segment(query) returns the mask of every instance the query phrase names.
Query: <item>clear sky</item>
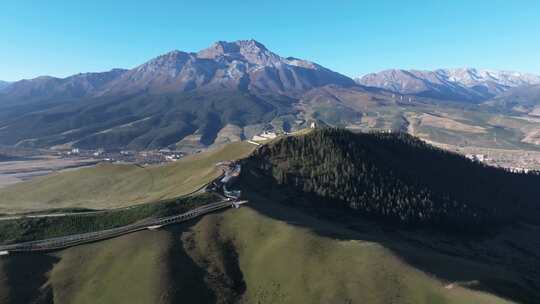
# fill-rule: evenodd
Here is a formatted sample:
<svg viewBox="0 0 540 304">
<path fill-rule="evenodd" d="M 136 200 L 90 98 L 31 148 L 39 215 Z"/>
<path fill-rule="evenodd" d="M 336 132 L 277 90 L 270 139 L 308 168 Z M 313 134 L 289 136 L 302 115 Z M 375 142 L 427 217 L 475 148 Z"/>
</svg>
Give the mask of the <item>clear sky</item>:
<svg viewBox="0 0 540 304">
<path fill-rule="evenodd" d="M 131 68 L 169 50 L 197 51 L 218 40 L 256 39 L 283 57 L 292 56 L 310 60 L 347 75 L 354 76 L 390 68 L 432 69 L 442 67 L 470 67 L 515 70 L 540 74 L 540 0 L 418 0 L 372 1 L 308 0 L 238 1 L 180 0 L 170 1 L 34 0 L 3 0 L 0 4 L 0 79 L 11 81 L 45 75 L 62 77 L 80 72 L 108 70 L 112 68 Z"/>
</svg>

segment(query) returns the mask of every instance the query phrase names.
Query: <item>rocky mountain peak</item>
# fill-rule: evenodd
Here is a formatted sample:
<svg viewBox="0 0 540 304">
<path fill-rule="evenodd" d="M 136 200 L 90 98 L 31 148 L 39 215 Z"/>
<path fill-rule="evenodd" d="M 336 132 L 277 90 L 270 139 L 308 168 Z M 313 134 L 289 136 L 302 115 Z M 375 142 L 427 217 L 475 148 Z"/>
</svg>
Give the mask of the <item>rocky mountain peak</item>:
<svg viewBox="0 0 540 304">
<path fill-rule="evenodd" d="M 240 40 L 232 42 L 222 41 L 218 41 L 214 43 L 209 47 L 205 49 L 198 52 L 198 57 L 202 58 L 205 57 L 211 58 L 215 58 L 215 56 L 224 55 L 242 54 L 249 53 L 257 53 L 268 52 L 268 49 L 264 45 L 260 43 L 255 40 L 251 39 L 252 40 Z"/>
<path fill-rule="evenodd" d="M 240 40 L 232 42 L 221 41 L 215 42 L 212 46 L 197 53 L 198 58 L 218 60 L 226 60 L 230 61 L 235 60 L 246 62 L 255 65 L 272 66 L 281 63 L 282 58 L 268 50 L 264 45 L 252 39 L 250 40 Z"/>
<path fill-rule="evenodd" d="M 136 68 L 139 72 L 154 72 L 160 70 L 177 70 L 181 69 L 184 64 L 190 59 L 191 55 L 188 53 L 176 50 L 172 51 L 159 56 Z"/>
</svg>

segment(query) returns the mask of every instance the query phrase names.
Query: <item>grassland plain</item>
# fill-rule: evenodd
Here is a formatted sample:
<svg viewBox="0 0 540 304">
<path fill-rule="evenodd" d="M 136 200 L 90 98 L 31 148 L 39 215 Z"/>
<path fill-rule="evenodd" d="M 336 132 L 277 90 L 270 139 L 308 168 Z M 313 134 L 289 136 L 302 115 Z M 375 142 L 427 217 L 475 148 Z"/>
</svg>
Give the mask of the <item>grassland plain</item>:
<svg viewBox="0 0 540 304">
<path fill-rule="evenodd" d="M 114 208 L 178 197 L 193 191 L 220 175 L 221 171 L 215 166 L 216 162 L 235 159 L 245 157 L 256 147 L 246 142 L 237 142 L 206 152 L 187 157 L 175 163 L 156 166 L 143 167 L 132 165 L 103 164 L 90 168 L 56 174 L 13 185 L 0 190 L 0 213 L 15 213 L 39 211 L 48 209 L 69 208 L 81 208 L 104 209 Z"/>
</svg>

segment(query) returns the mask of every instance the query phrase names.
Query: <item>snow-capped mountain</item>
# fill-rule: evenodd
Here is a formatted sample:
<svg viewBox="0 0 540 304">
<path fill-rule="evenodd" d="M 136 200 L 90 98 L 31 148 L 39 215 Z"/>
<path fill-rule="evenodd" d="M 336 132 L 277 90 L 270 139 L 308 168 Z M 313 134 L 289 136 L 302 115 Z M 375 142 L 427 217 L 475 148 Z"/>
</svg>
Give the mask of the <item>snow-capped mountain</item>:
<svg viewBox="0 0 540 304">
<path fill-rule="evenodd" d="M 482 101 L 493 97 L 512 88 L 522 86 L 540 84 L 540 76 L 536 75 L 516 72 L 487 70 L 483 70 L 471 68 L 461 68 L 459 69 L 440 69 L 433 71 L 407 70 L 401 70 L 395 69 L 369 74 L 357 79 L 357 83 L 367 86 L 381 88 L 396 92 L 402 94 L 412 94 L 442 99 L 473 101 Z"/>
<path fill-rule="evenodd" d="M 460 69 L 449 69 L 437 70 L 436 72 L 444 77 L 445 75 L 451 81 L 461 83 L 469 87 L 480 85 L 491 82 L 508 87 L 517 87 L 519 86 L 536 84 L 540 83 L 540 76 L 532 74 L 509 71 L 486 70 L 470 68 L 462 68 Z"/>
</svg>

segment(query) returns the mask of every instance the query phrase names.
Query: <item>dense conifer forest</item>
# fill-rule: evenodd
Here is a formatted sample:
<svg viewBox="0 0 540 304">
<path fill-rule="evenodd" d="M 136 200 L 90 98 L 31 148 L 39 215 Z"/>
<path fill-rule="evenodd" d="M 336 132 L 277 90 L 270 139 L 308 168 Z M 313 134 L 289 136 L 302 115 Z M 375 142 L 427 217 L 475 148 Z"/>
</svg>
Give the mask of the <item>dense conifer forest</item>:
<svg viewBox="0 0 540 304">
<path fill-rule="evenodd" d="M 356 134 L 343 129 L 319 129 L 306 135 L 287 137 L 261 147 L 246 161 L 247 174 L 254 173 L 271 177 L 274 183 L 299 195 L 310 194 L 314 202 L 321 201 L 340 207 L 344 206 L 365 215 L 408 225 L 428 225 L 453 230 L 490 228 L 497 225 L 521 221 L 540 223 L 540 175 L 536 173 L 522 174 L 511 173 L 504 169 L 489 167 L 456 154 L 438 149 L 412 136 L 402 133 L 368 133 Z M 296 200 L 292 196 L 288 201 L 292 203 Z"/>
</svg>

